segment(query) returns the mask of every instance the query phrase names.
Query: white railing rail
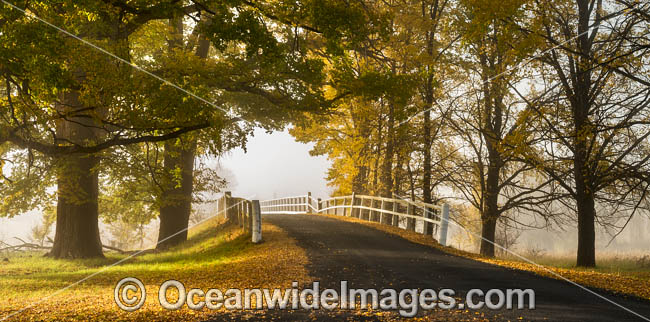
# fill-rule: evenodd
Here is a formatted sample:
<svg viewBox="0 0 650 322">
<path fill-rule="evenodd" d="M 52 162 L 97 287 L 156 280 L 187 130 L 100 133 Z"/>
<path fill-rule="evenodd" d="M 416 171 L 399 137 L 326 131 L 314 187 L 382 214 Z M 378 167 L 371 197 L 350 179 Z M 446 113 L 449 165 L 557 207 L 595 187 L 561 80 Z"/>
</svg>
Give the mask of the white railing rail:
<svg viewBox="0 0 650 322">
<path fill-rule="evenodd" d="M 260 202 L 262 214 L 302 214 L 315 213 L 351 217 L 393 226 L 412 231 L 416 231 L 416 227 L 420 226 L 420 232 L 424 234 L 430 234 L 446 247 L 449 215 L 449 208 L 447 204 L 439 205 L 398 198 L 390 198 L 362 195 L 337 196 L 323 200 L 319 198 L 314 200 L 309 192 L 307 195 L 279 198 Z"/>
<path fill-rule="evenodd" d="M 312 199 L 310 192 L 306 195 L 287 197 L 273 199 L 261 201 L 260 204 L 262 214 L 302 214 L 309 213 L 315 208 L 311 204 Z"/>
</svg>

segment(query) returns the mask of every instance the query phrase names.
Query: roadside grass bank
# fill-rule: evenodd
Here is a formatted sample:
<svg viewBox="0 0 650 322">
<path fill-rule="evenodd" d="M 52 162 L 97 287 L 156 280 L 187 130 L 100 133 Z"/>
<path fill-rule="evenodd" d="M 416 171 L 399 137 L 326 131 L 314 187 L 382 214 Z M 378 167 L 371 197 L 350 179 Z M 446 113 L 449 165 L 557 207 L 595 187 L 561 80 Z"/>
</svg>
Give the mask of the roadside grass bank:
<svg viewBox="0 0 650 322">
<path fill-rule="evenodd" d="M 167 311 L 158 304 L 158 289 L 165 280 L 174 279 L 183 283 L 186 289 L 195 288 L 208 289 L 217 288 L 223 291 L 232 288 L 290 288 L 292 281 L 310 281 L 305 267 L 308 256 L 279 228 L 270 224 L 263 224 L 264 242 L 257 245 L 250 243 L 250 237 L 244 235 L 239 227 L 224 225 L 216 220 L 210 220 L 189 231 L 189 241 L 167 251 L 136 256 L 118 265 L 110 266 L 128 256 L 108 252 L 105 259 L 75 260 L 59 260 L 43 257 L 43 252 L 15 253 L 8 256 L 8 262 L 0 260 L 0 320 L 20 310 L 25 310 L 11 317 L 6 321 L 173 321 L 204 320 L 217 313 L 206 309 L 199 311 L 189 310 L 186 305 L 181 310 Z M 124 277 L 135 277 L 142 281 L 147 291 L 146 303 L 142 308 L 132 313 L 123 311 L 114 303 L 114 287 Z M 79 284 L 62 291 L 67 286 L 95 273 L 99 274 Z M 170 299 L 178 295 L 169 293 Z"/>
</svg>

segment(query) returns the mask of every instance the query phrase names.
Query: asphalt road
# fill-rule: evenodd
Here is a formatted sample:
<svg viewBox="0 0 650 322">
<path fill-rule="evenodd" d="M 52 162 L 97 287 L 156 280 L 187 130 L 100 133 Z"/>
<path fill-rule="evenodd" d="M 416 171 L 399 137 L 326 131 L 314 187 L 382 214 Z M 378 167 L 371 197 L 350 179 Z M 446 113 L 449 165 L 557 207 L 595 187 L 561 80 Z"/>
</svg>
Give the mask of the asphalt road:
<svg viewBox="0 0 650 322">
<path fill-rule="evenodd" d="M 554 321 L 641 321 L 644 320 L 594 295 L 567 282 L 542 277 L 529 273 L 495 266 L 444 253 L 436 249 L 411 242 L 364 225 L 314 215 L 266 215 L 265 220 L 284 229 L 307 251 L 311 264 L 308 268 L 311 276 L 321 280 L 321 287 L 340 288 L 340 281 L 345 280 L 354 288 L 437 289 L 448 288 L 456 290 L 463 296 L 471 288 L 478 288 L 486 291 L 490 289 L 534 289 L 536 296 L 536 308 L 532 310 L 497 311 L 494 318 L 516 319 L 522 317 L 527 320 Z M 607 298 L 650 319 L 650 302 L 633 298 L 602 294 Z"/>
<path fill-rule="evenodd" d="M 538 276 L 528 272 L 513 270 L 448 254 L 434 248 L 414 243 L 367 226 L 316 215 L 269 215 L 262 219 L 287 231 L 307 252 L 310 262 L 308 269 L 311 276 L 321 283 L 320 289 L 331 288 L 339 290 L 341 280 L 348 281 L 350 288 L 373 288 L 379 290 L 386 288 L 400 289 L 453 289 L 462 301 L 467 291 L 476 288 L 486 291 L 490 289 L 534 289 L 536 297 L 536 308 L 520 310 L 440 310 L 419 312 L 419 316 L 427 320 L 447 321 L 480 319 L 494 321 L 522 320 L 531 321 L 645 321 L 627 311 L 567 282 Z M 251 317 L 247 320 L 315 320 L 328 321 L 345 320 L 363 321 L 381 320 L 374 315 L 360 316 L 352 312 L 331 313 L 325 310 L 287 312 L 277 311 Z M 600 294 L 628 309 L 650 318 L 650 301 L 629 297 L 618 296 L 595 290 Z M 248 319 L 238 314 L 231 319 Z M 225 315 L 216 320 L 229 319 Z"/>
</svg>

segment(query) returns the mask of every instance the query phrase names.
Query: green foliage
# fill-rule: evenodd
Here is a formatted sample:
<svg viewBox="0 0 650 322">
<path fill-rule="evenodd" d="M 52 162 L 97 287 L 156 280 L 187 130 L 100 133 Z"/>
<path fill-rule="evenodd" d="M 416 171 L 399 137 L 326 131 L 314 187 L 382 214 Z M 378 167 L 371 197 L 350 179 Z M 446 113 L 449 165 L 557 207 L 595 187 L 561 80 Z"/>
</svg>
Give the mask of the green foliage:
<svg viewBox="0 0 650 322">
<path fill-rule="evenodd" d="M 4 170 L 0 179 L 0 216 L 5 217 L 13 217 L 29 210 L 35 209 L 44 210 L 54 203 L 54 196 L 48 188 L 52 186 L 56 179 L 49 170 L 52 165 L 52 159 L 45 159 L 34 156 L 31 152 L 6 149 L 4 153 L 0 153 L 0 159 L 3 159 Z"/>
<path fill-rule="evenodd" d="M 42 222 L 32 227 L 31 235 L 31 239 L 43 247 L 45 241 L 49 241 L 50 235 L 52 228 L 56 221 L 56 209 L 50 206 L 46 208 L 43 212 L 42 218 Z"/>
<path fill-rule="evenodd" d="M 245 147 L 246 139 L 256 125 L 272 130 L 280 129 L 304 112 L 327 110 L 332 104 L 325 97 L 325 62 L 313 53 L 326 47 L 333 49 L 351 45 L 363 35 L 375 31 L 364 23 L 373 19 L 359 3 L 348 5 L 342 1 L 319 1 L 258 3 L 245 1 L 204 1 L 201 6 L 187 5 L 183 2 L 147 1 L 109 2 L 94 0 L 81 3 L 72 1 L 35 1 L 14 3 L 37 16 L 171 82 L 166 83 L 154 78 L 8 6 L 1 6 L 0 33 L 0 65 L 2 85 L 0 120 L 0 139 L 3 183 L 0 216 L 11 216 L 52 203 L 55 196 L 51 193 L 58 169 L 69 168 L 64 158 L 51 158 L 63 148 L 94 147 L 107 144 L 95 151 L 102 160 L 98 168 L 102 183 L 100 209 L 106 222 L 146 223 L 155 217 L 160 191 L 159 181 L 163 178 L 159 143 L 121 147 L 110 142 L 126 139 L 155 138 L 188 128 L 199 127 L 184 139 L 198 141 L 198 155 L 219 155 L 235 147 Z M 210 170 L 200 165 L 196 174 L 197 196 L 210 191 L 218 191 L 224 184 Z M 62 125 L 77 117 L 96 128 L 93 134 L 79 140 L 69 140 Z M 74 185 L 74 177 L 58 181 L 60 191 L 68 191 L 64 197 L 81 202 L 89 195 Z M 168 40 L 175 37 L 166 20 L 184 18 L 185 34 L 177 48 L 170 49 Z M 196 56 L 197 45 L 206 37 L 211 45 L 206 58 Z M 80 106 L 63 106 L 62 97 L 77 94 Z M 322 18 L 325 13 L 336 13 L 338 21 Z M 178 183 L 179 174 L 169 173 Z M 189 92 L 181 91 L 169 83 L 179 86 Z"/>
</svg>

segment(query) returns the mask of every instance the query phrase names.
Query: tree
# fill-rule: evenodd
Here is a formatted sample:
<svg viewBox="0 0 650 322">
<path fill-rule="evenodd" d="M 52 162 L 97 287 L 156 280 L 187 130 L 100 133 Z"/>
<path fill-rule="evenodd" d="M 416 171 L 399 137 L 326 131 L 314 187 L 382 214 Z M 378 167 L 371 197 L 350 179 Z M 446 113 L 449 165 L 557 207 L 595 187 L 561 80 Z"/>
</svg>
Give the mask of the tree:
<svg viewBox="0 0 650 322">
<path fill-rule="evenodd" d="M 191 211 L 192 197 L 194 186 L 194 165 L 198 142 L 196 137 L 190 134 L 173 141 L 164 142 L 163 164 L 165 176 L 161 178 L 161 203 L 159 211 L 160 224 L 159 229 L 157 248 L 162 249 L 178 244 L 187 239 L 187 232 Z M 182 17 L 177 17 L 170 20 L 171 33 L 168 41 L 169 50 L 171 55 L 185 47 L 184 41 L 184 31 Z M 191 47 L 187 49 L 193 51 L 197 58 L 206 60 L 211 43 L 200 33 L 195 42 L 194 48 Z"/>
<path fill-rule="evenodd" d="M 442 130 L 442 121 L 434 122 L 432 112 L 436 111 L 435 106 L 437 99 L 440 95 L 446 67 L 444 63 L 449 61 L 447 57 L 447 50 L 453 46 L 457 39 L 450 37 L 446 29 L 450 21 L 448 15 L 454 4 L 450 1 L 430 0 L 420 0 L 412 3 L 409 7 L 414 12 L 410 12 L 410 18 L 416 20 L 414 34 L 419 41 L 414 42 L 415 46 L 420 46 L 421 50 L 418 54 L 419 59 L 415 60 L 415 65 L 419 68 L 421 76 L 419 90 L 421 98 L 422 124 L 422 134 L 421 138 L 423 159 L 422 164 L 422 198 L 425 203 L 432 203 L 434 187 L 439 183 L 433 176 L 435 161 L 432 155 L 433 145 Z M 432 223 L 425 223 L 425 233 L 430 235 L 434 232 Z M 446 113 L 440 113 L 439 118 L 444 118 Z M 427 217 L 432 218 L 433 214 L 427 212 Z"/>
<path fill-rule="evenodd" d="M 164 126 L 161 135 L 153 134 L 151 128 L 130 127 L 138 113 L 132 108 L 125 108 L 129 102 L 122 99 L 124 93 L 130 93 L 134 88 L 128 80 L 132 67 L 104 55 L 97 55 L 94 49 L 35 20 L 30 19 L 14 8 L 4 6 L 3 11 L 2 37 L 4 38 L 2 50 L 3 62 L 10 62 L 2 72 L 7 95 L 2 121 L 3 130 L 0 134 L 0 143 L 11 143 L 13 149 L 26 149 L 32 158 L 42 158 L 57 174 L 57 221 L 54 245 L 50 254 L 55 257 L 93 257 L 102 255 L 98 224 L 98 183 L 99 151 L 118 145 L 166 139 L 209 124 L 174 127 Z M 55 4 L 30 2 L 26 10 L 112 52 L 128 60 L 128 37 L 139 26 L 168 12 L 194 10 L 190 7 L 155 4 L 143 11 L 139 16 L 124 14 L 133 8 L 118 8 L 100 1 L 77 7 L 71 2 Z"/>
<path fill-rule="evenodd" d="M 573 0 L 548 3 L 537 1 L 535 15 L 539 18 L 540 33 L 545 38 L 548 52 L 539 60 L 544 63 L 541 83 L 550 88 L 556 85 L 561 90 L 551 93 L 557 99 L 543 108 L 534 109 L 545 127 L 546 139 L 538 148 L 546 154 L 542 160 L 533 158 L 535 166 L 541 168 L 568 192 L 571 199 L 568 206 L 576 210 L 578 233 L 577 266 L 595 267 L 595 223 L 609 224 L 621 214 L 631 217 L 643 204 L 642 200 L 647 198 L 649 161 L 647 155 L 649 130 L 648 125 L 648 87 L 647 49 L 640 45 L 648 40 L 647 22 L 641 14 L 626 14 L 632 7 L 647 8 L 645 4 L 634 4 L 623 1 Z"/>
<path fill-rule="evenodd" d="M 219 129 L 242 118 L 273 128 L 281 127 L 291 114 L 290 108 L 326 108 L 328 104 L 322 97 L 322 62 L 311 59 L 305 46 L 297 46 L 308 33 L 319 33 L 317 41 L 335 51 L 340 43 L 362 35 L 367 16 L 362 3 L 346 4 L 341 1 L 305 1 L 303 5 L 263 4 L 248 1 L 187 3 L 183 1 L 146 3 L 93 1 L 82 4 L 67 1 L 62 3 L 29 2 L 25 10 L 76 35 L 71 37 L 25 16 L 13 7 L 2 7 L 0 56 L 7 67 L 2 70 L 6 97 L 3 104 L 0 144 L 11 144 L 12 151 L 25 150 L 57 172 L 58 203 L 56 237 L 51 256 L 72 258 L 102 256 L 98 225 L 99 175 L 102 153 L 114 147 L 147 142 L 163 142 L 203 129 Z M 161 56 L 154 47 L 137 46 L 135 33 L 150 23 L 186 16 L 196 19 L 200 14 L 210 16 L 210 22 L 201 32 L 220 53 L 223 59 L 207 64 L 178 60 L 182 55 Z M 174 83 L 192 87 L 193 92 L 185 91 L 168 82 L 163 82 L 147 73 L 138 73 L 129 65 L 133 63 L 166 77 L 175 72 Z M 99 46 L 121 58 L 99 55 L 89 43 Z M 332 12 L 344 21 L 333 23 L 320 16 Z M 190 99 L 194 104 L 166 104 Z M 189 73 L 198 84 L 187 83 Z M 23 181 L 15 175 L 10 181 Z M 251 74 L 238 74 L 249 70 Z"/>
<path fill-rule="evenodd" d="M 534 119 L 529 108 L 515 97 L 512 89 L 520 85 L 524 71 L 516 69 L 534 50 L 537 38 L 520 32 L 516 24 L 526 24 L 528 8 L 524 1 L 501 1 L 498 10 L 486 10 L 492 1 L 470 0 L 460 2 L 458 24 L 467 57 L 462 65 L 462 79 L 470 79 L 466 86 L 461 86 L 465 91 L 446 100 L 452 105 L 448 124 L 455 134 L 455 141 L 459 143 L 458 152 L 453 158 L 455 165 L 449 169 L 451 184 L 479 211 L 481 222 L 481 234 L 480 253 L 485 256 L 494 257 L 498 221 L 508 220 L 502 216 L 518 210 L 548 216 L 542 204 L 556 198 L 551 180 L 539 175 L 534 166 L 521 161 L 518 148 L 532 144 L 539 140 L 535 132 L 531 131 L 530 124 Z"/>
</svg>

